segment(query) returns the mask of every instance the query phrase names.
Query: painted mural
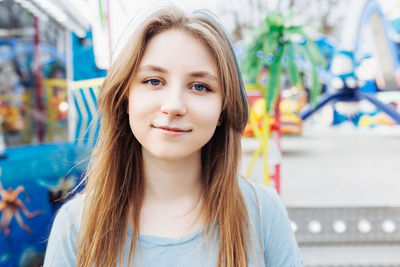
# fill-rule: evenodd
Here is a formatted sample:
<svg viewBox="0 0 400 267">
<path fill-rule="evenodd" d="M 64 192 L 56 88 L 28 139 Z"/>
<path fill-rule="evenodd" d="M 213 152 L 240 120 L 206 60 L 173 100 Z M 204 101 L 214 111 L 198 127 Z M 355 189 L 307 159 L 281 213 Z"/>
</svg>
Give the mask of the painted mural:
<svg viewBox="0 0 400 267">
<path fill-rule="evenodd" d="M 90 152 L 88 148 L 76 146 L 72 144 L 66 143 L 62 144 L 51 144 L 31 146 L 27 146 L 6 150 L 5 158 L 0 159 L 0 267 L 26 267 L 42 266 L 47 240 L 53 219 L 58 208 L 71 196 L 69 192 L 77 186 L 83 175 Z"/>
</svg>

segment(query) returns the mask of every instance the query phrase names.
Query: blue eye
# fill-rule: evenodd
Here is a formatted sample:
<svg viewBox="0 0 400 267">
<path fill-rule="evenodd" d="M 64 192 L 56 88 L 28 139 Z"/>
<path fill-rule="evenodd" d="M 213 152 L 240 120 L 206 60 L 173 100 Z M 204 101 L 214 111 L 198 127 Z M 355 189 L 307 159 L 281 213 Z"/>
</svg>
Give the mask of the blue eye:
<svg viewBox="0 0 400 267">
<path fill-rule="evenodd" d="M 203 84 L 196 84 L 192 87 L 195 91 L 202 92 L 211 91 L 208 87 Z"/>
<path fill-rule="evenodd" d="M 157 79 L 149 79 L 144 82 L 145 83 L 146 83 L 152 86 L 157 86 L 161 85 L 161 81 Z"/>
</svg>

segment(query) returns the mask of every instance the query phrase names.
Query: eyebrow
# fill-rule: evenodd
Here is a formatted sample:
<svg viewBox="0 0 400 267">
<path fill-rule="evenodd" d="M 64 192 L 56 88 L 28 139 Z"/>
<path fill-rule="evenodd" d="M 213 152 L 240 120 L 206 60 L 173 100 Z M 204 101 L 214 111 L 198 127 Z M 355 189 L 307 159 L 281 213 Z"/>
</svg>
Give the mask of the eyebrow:
<svg viewBox="0 0 400 267">
<path fill-rule="evenodd" d="M 214 75 L 207 71 L 196 71 L 188 74 L 190 75 L 188 76 L 199 78 L 207 78 L 219 83 L 219 79 Z M 167 74 L 168 72 L 168 70 L 163 68 L 159 66 L 153 65 L 146 65 L 140 68 L 139 67 L 139 72 L 144 71 L 153 71 Z"/>
<path fill-rule="evenodd" d="M 153 71 L 163 73 L 167 73 L 169 72 L 165 69 L 161 67 L 154 65 L 146 65 L 144 66 L 139 68 L 139 72 L 142 71 Z"/>
<path fill-rule="evenodd" d="M 207 71 L 197 71 L 199 72 L 194 72 L 190 73 L 190 75 L 191 77 L 206 78 L 213 80 L 218 83 L 219 83 L 219 79 L 214 75 L 210 73 Z"/>
</svg>

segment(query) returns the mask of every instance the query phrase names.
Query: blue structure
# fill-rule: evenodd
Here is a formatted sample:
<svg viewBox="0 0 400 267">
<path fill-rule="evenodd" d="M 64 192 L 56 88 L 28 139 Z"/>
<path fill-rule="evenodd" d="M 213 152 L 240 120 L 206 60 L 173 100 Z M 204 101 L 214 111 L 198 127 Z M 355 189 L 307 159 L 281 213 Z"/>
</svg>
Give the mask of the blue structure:
<svg viewBox="0 0 400 267">
<path fill-rule="evenodd" d="M 319 100 L 317 104 L 314 106 L 311 104 L 306 105 L 300 112 L 300 116 L 304 121 L 306 119 L 325 105 L 333 101 L 352 102 L 359 101 L 363 99 L 367 100 L 373 104 L 378 108 L 387 114 L 398 124 L 400 124 L 400 114 L 390 105 L 385 104 L 380 101 L 375 97 L 373 93 L 368 93 L 362 92 L 358 86 L 357 78 L 354 73 L 354 66 L 356 65 L 353 52 L 347 51 L 337 51 L 336 57 L 340 57 L 343 59 L 347 58 L 347 65 L 351 68 L 342 73 L 336 73 L 337 77 L 331 83 L 335 83 L 336 80 L 337 87 L 335 91 L 331 92 L 329 91 L 322 95 Z"/>
<path fill-rule="evenodd" d="M 6 46 L 10 48 L 6 50 L 3 50 L 0 56 L 0 65 L 8 61 L 13 59 L 20 54 L 32 54 L 33 56 L 34 50 L 34 44 L 30 42 L 29 43 L 21 42 L 17 39 L 13 38 L 11 39 L 0 39 L 0 46 Z M 42 54 L 46 54 L 50 55 L 47 60 L 56 60 L 64 64 L 65 64 L 65 56 L 59 53 L 56 48 L 50 45 L 46 44 L 39 44 L 39 52 Z M 47 64 L 50 62 L 42 62 L 42 64 Z"/>
<path fill-rule="evenodd" d="M 106 77 L 106 70 L 100 69 L 96 66 L 95 61 L 93 49 L 93 44 L 92 31 L 89 31 L 85 38 L 80 38 L 72 33 L 72 39 L 73 61 L 73 78 L 75 81 L 91 79 L 101 77 Z"/>
<path fill-rule="evenodd" d="M 0 202 L 0 266 L 4 267 L 27 266 L 38 266 L 42 263 L 46 246 L 46 242 L 55 213 L 59 207 L 68 197 L 67 193 L 78 184 L 83 176 L 90 150 L 86 147 L 80 147 L 67 143 L 61 144 L 50 144 L 13 148 L 5 151 L 6 158 L 0 159 L 0 180 L 1 184 L 0 191 L 1 195 Z"/>
<path fill-rule="evenodd" d="M 364 99 L 375 105 L 379 109 L 387 114 L 398 124 L 400 124 L 400 114 L 392 106 L 383 103 L 376 98 L 373 93 L 367 93 L 359 88 L 357 78 L 354 73 L 356 67 L 362 56 L 359 52 L 360 44 L 360 38 L 363 27 L 371 22 L 373 32 L 378 56 L 380 58 L 381 66 L 386 85 L 388 90 L 399 90 L 399 85 L 396 84 L 395 73 L 399 66 L 399 58 L 395 43 L 389 39 L 387 32 L 387 25 L 378 3 L 374 0 L 366 0 L 362 1 L 356 1 L 352 3 L 355 4 L 361 3 L 357 9 L 351 8 L 352 12 L 356 12 L 355 17 L 359 19 L 355 23 L 349 24 L 345 23 L 346 27 L 344 31 L 340 46 L 345 49 L 334 52 L 330 66 L 330 71 L 335 77 L 331 78 L 331 82 L 336 85 L 329 87 L 329 90 L 321 96 L 317 104 L 314 106 L 310 104 L 304 107 L 300 112 L 301 119 L 305 120 L 315 112 L 328 103 L 340 101 L 343 102 L 352 102 Z M 335 61 L 340 63 L 342 69 L 337 68 Z M 350 19 L 354 22 L 354 17 Z"/>
</svg>

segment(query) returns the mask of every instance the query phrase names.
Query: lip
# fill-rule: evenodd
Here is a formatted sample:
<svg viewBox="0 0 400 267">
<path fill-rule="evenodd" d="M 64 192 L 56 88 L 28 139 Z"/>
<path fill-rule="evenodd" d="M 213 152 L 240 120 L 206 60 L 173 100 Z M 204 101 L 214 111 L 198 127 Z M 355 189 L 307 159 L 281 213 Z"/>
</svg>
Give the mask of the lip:
<svg viewBox="0 0 400 267">
<path fill-rule="evenodd" d="M 189 130 L 181 128 L 176 127 L 164 126 L 158 126 L 152 125 L 152 129 L 153 128 L 159 131 L 163 134 L 170 136 L 180 136 L 188 133 L 192 131 L 192 130 L 189 129 Z"/>
</svg>

